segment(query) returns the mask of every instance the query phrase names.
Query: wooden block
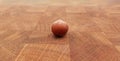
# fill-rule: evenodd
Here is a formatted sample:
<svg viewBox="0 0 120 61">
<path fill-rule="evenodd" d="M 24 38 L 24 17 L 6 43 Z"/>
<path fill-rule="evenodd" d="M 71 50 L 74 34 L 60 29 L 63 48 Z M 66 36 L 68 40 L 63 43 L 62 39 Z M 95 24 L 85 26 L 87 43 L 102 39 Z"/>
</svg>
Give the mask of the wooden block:
<svg viewBox="0 0 120 61">
<path fill-rule="evenodd" d="M 15 54 L 11 53 L 8 49 L 3 46 L 0 45 L 0 61 L 9 61 L 7 60 L 12 61 L 14 61 L 14 58 L 17 56 Z"/>
<path fill-rule="evenodd" d="M 34 44 L 26 44 L 18 56 L 15 61 L 70 61 L 70 54 L 69 45 L 65 45 L 51 44 L 38 44 L 40 45 Z"/>
</svg>

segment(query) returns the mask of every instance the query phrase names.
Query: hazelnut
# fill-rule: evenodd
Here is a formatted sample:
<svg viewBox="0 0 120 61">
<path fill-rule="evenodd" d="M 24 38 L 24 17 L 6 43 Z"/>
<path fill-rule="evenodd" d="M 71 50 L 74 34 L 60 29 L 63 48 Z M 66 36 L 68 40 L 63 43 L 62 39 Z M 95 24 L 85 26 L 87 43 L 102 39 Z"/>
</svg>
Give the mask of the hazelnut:
<svg viewBox="0 0 120 61">
<path fill-rule="evenodd" d="M 60 19 L 56 21 L 52 24 L 52 28 L 51 29 L 54 35 L 60 37 L 64 36 L 67 32 L 68 31 L 68 27 L 67 23 Z"/>
</svg>

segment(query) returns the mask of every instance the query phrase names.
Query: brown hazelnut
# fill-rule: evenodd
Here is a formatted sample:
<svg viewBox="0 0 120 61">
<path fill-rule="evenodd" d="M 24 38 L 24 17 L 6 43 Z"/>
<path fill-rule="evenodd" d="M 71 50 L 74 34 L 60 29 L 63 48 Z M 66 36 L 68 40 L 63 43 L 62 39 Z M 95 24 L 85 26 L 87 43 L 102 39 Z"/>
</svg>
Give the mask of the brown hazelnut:
<svg viewBox="0 0 120 61">
<path fill-rule="evenodd" d="M 67 32 L 68 31 L 68 27 L 67 23 L 60 19 L 56 21 L 52 24 L 52 28 L 51 29 L 54 35 L 60 37 L 64 36 Z"/>
</svg>

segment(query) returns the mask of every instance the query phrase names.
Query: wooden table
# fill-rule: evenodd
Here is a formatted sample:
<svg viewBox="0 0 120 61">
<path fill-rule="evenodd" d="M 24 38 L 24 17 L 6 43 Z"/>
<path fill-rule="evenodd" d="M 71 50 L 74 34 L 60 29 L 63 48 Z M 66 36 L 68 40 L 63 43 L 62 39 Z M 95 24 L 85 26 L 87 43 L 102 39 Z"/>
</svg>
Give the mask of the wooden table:
<svg viewBox="0 0 120 61">
<path fill-rule="evenodd" d="M 89 5 L 87 2 L 87 5 L 48 5 L 44 6 L 40 5 L 41 6 L 21 5 L 0 5 L 0 61 L 120 61 L 120 4 L 100 5 Z M 68 23 L 70 28 L 69 29 L 68 33 L 62 38 L 56 38 L 52 33 L 50 28 L 52 23 L 58 19 L 62 19 Z"/>
</svg>

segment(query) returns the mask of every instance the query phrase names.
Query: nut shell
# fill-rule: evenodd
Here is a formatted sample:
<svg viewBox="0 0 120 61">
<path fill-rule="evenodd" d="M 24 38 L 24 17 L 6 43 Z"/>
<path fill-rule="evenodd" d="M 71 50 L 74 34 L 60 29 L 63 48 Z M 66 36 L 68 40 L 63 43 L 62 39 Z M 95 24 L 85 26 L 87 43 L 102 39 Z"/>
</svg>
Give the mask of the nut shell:
<svg viewBox="0 0 120 61">
<path fill-rule="evenodd" d="M 52 31 L 55 36 L 59 36 L 60 37 L 64 36 L 67 32 L 68 31 L 68 27 L 67 23 L 62 20 L 58 19 L 60 20 L 55 21 L 52 25 Z"/>
</svg>

